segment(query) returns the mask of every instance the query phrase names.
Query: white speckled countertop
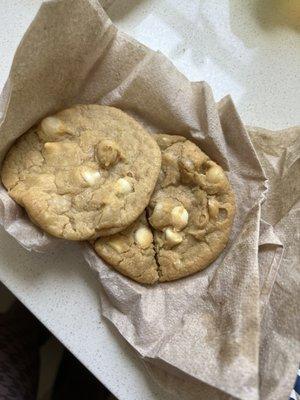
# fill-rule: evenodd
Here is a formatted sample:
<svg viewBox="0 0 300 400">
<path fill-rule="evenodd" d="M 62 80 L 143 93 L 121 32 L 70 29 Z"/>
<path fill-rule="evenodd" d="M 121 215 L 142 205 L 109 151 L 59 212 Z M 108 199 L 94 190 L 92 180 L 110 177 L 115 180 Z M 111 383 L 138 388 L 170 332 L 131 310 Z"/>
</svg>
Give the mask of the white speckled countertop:
<svg viewBox="0 0 300 400">
<path fill-rule="evenodd" d="M 213 88 L 217 100 L 230 92 L 245 123 L 272 129 L 280 129 L 300 123 L 300 37 L 296 11 L 299 19 L 300 11 L 296 1 L 252 0 L 135 0 L 115 0 L 108 12 L 112 19 L 120 28 L 154 49 L 158 49 L 172 59 L 176 66 L 192 80 L 206 80 Z M 166 400 L 167 396 L 154 387 L 136 356 L 129 347 L 107 323 L 101 319 L 97 292 L 99 288 L 95 275 L 89 270 L 75 246 L 67 249 L 60 248 L 52 256 L 26 252 L 0 228 L 0 279 L 54 334 L 67 347 L 121 400 Z M 42 1 L 38 0 L 0 0 L 0 90 L 7 78 L 15 49 Z M 295 7 L 294 12 L 288 6 Z"/>
</svg>

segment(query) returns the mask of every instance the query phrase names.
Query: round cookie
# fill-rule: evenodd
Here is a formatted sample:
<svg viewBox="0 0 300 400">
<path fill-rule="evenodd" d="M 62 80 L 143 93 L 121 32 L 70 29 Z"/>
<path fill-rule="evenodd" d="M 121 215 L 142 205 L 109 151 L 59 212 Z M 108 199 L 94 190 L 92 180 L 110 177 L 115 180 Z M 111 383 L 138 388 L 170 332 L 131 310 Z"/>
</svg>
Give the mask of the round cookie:
<svg viewBox="0 0 300 400">
<path fill-rule="evenodd" d="M 135 120 L 120 110 L 112 107 L 95 105 L 78 105 L 46 118 L 37 126 L 33 128 L 19 138 L 9 151 L 4 161 L 2 171 L 2 181 L 13 199 L 25 208 L 31 219 L 45 231 L 55 236 L 72 240 L 85 240 L 113 234 L 126 228 L 136 220 L 146 207 L 155 186 L 160 169 L 161 161 L 160 149 L 152 136 Z"/>
<path fill-rule="evenodd" d="M 193 143 L 180 136 L 162 135 L 155 135 L 162 152 L 162 163 L 161 172 L 147 211 L 154 234 L 154 241 L 160 281 L 171 281 L 192 274 L 205 268 L 222 252 L 228 240 L 235 212 L 235 199 L 228 180 L 222 168 L 214 162 Z"/>
<path fill-rule="evenodd" d="M 122 274 L 127 276 L 140 283 L 151 284 L 155 283 L 159 278 L 155 256 L 152 233 L 150 229 L 144 212 L 135 223 L 123 231 L 112 236 L 99 238 L 94 244 L 94 247 L 98 255 Z"/>
</svg>

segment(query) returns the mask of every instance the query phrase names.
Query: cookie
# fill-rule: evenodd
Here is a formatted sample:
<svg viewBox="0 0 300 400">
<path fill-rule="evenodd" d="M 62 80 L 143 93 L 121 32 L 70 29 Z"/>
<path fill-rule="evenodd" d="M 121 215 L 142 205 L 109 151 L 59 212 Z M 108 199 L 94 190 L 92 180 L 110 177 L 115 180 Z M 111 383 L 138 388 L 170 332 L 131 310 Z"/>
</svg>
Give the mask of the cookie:
<svg viewBox="0 0 300 400">
<path fill-rule="evenodd" d="M 162 153 L 162 166 L 158 181 L 147 209 L 147 216 L 154 238 L 154 254 L 152 250 L 148 255 L 152 270 L 155 264 L 159 282 L 178 279 L 202 270 L 215 260 L 225 247 L 228 240 L 235 213 L 235 200 L 230 184 L 222 168 L 214 162 L 193 143 L 181 136 L 165 135 L 154 135 Z M 103 251 L 110 239 L 105 237 L 105 245 L 100 243 L 104 240 L 100 238 L 96 247 L 97 253 L 120 272 L 135 280 L 139 270 L 144 271 L 143 262 L 136 256 L 142 252 L 139 247 L 135 248 L 136 252 L 131 254 L 131 265 L 135 265 L 135 275 L 127 268 L 126 272 L 116 266 L 120 256 L 117 248 L 110 246 L 110 257 L 105 257 Z M 138 281 L 144 283 L 152 283 L 140 277 Z M 131 238 L 134 232 L 130 232 Z"/>
<path fill-rule="evenodd" d="M 222 168 L 214 162 L 193 143 L 183 137 L 164 135 L 158 135 L 157 140 L 162 152 L 162 167 L 159 179 L 148 208 L 149 220 L 154 232 L 154 238 L 157 262 L 159 266 L 160 281 L 168 281 L 187 276 L 203 269 L 216 259 L 225 247 L 230 233 L 235 211 L 235 199 L 228 180 Z"/>
<path fill-rule="evenodd" d="M 122 274 L 131 278 L 136 281 L 141 283 L 152 284 L 158 280 L 159 276 L 158 274 L 153 243 L 153 235 L 146 218 L 145 211 L 138 219 L 138 220 L 125 230 L 112 236 L 99 238 L 94 244 L 94 248 L 98 254 L 104 260 Z"/>
<path fill-rule="evenodd" d="M 120 110 L 112 107 L 93 105 L 78 105 L 41 120 L 40 124 L 27 132 L 12 146 L 4 161 L 2 171 L 2 180 L 10 195 L 15 201 L 25 208 L 31 219 L 45 231 L 55 236 L 72 240 L 85 240 L 113 234 L 124 229 L 134 222 L 146 207 L 155 186 L 161 165 L 161 152 L 153 137 L 135 120 Z"/>
</svg>

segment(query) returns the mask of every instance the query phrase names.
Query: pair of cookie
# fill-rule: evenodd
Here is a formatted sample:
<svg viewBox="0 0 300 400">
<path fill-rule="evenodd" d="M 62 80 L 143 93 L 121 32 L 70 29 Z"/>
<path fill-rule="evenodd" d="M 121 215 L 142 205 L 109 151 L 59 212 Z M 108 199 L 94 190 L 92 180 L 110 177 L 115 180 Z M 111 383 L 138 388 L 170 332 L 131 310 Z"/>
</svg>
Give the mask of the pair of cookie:
<svg viewBox="0 0 300 400">
<path fill-rule="evenodd" d="M 71 240 L 90 240 L 98 255 L 120 272 L 139 282 L 151 284 L 157 281 L 168 281 L 192 274 L 204 268 L 216 258 L 226 245 L 234 216 L 234 197 L 227 178 L 222 168 L 212 161 L 193 143 L 180 136 L 164 135 L 151 135 L 131 117 L 116 108 L 96 105 L 79 105 L 46 118 L 37 126 L 25 133 L 12 147 L 5 158 L 2 169 L 2 180 L 10 195 L 15 201 L 25 208 L 30 218 L 45 231 L 55 236 Z"/>
<path fill-rule="evenodd" d="M 96 252 L 117 270 L 139 282 L 151 284 L 157 281 L 170 281 L 192 274 L 205 268 L 219 255 L 226 245 L 232 225 L 235 209 L 234 196 L 227 178 L 222 168 L 212 161 L 193 143 L 181 136 L 163 135 L 153 135 L 159 145 L 162 156 L 161 170 L 153 193 L 145 211 L 136 222 L 124 231 L 108 237 L 101 237 L 95 243 Z"/>
</svg>

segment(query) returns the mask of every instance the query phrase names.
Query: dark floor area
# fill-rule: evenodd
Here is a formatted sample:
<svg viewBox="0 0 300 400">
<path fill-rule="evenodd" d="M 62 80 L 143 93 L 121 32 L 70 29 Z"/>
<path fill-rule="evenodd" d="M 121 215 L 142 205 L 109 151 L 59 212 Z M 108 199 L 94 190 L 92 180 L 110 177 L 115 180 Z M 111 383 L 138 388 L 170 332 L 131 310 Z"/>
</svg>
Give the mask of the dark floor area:
<svg viewBox="0 0 300 400">
<path fill-rule="evenodd" d="M 110 392 L 66 349 L 62 346 L 40 322 L 1 284 L 0 289 L 0 400 L 7 400 L 103 400 L 114 399 Z"/>
</svg>

